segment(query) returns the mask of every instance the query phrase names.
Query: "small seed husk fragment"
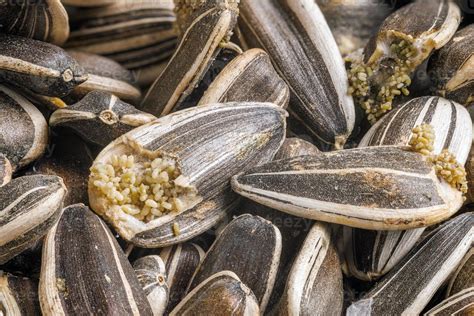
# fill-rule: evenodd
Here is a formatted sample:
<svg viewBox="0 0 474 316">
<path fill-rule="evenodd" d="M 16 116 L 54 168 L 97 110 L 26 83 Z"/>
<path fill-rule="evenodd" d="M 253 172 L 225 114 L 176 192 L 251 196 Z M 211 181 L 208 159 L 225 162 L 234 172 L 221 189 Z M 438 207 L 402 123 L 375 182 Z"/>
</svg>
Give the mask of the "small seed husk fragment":
<svg viewBox="0 0 474 316">
<path fill-rule="evenodd" d="M 373 124 L 386 113 L 391 110 L 393 101 L 403 95 L 408 95 L 410 86 L 412 81 L 411 76 L 417 67 L 427 59 L 433 51 L 440 48 L 447 43 L 454 34 L 460 23 L 461 16 L 459 7 L 452 0 L 417 0 L 399 9 L 386 18 L 376 34 L 369 42 L 363 52 L 358 52 L 346 58 L 350 85 L 349 92 L 353 95 L 356 103 L 365 111 L 368 121 Z"/>
<path fill-rule="evenodd" d="M 228 224 L 206 254 L 205 258 L 196 271 L 188 289 L 188 291 L 193 289 L 209 277 L 218 272 L 228 270 L 233 272 L 251 289 L 257 299 L 261 312 L 264 312 L 272 291 L 276 278 L 281 252 L 281 234 L 278 228 L 269 222 L 258 216 L 254 216 L 245 214 L 238 217 Z"/>
<path fill-rule="evenodd" d="M 413 146 L 415 150 L 428 154 L 440 154 L 443 150 L 447 150 L 455 155 L 460 165 L 464 165 L 472 140 L 465 135 L 472 135 L 472 122 L 468 112 L 464 107 L 454 102 L 438 97 L 420 97 L 404 103 L 383 117 L 369 130 L 361 141 L 358 147 L 392 145 Z M 405 231 L 376 231 L 352 229 L 345 226 L 344 231 L 346 265 L 350 274 L 362 280 L 374 280 L 385 274 L 409 252 L 421 236 L 425 228 L 414 229 Z M 414 130 L 427 125 L 432 129 L 432 134 L 424 134 L 422 138 L 418 138 L 413 143 Z"/>
<path fill-rule="evenodd" d="M 165 265 L 162 259 L 156 255 L 151 255 L 140 258 L 133 263 L 133 267 L 137 275 L 137 277 L 141 285 L 155 316 L 163 315 L 167 305 L 169 293 L 169 289 L 166 277 Z"/>
<path fill-rule="evenodd" d="M 68 96 L 68 100 L 78 101 L 87 94 L 92 91 L 101 91 L 116 95 L 118 98 L 136 105 L 141 97 L 141 91 L 134 85 L 135 81 L 134 74 L 113 60 L 102 56 L 72 50 L 68 50 L 69 55 L 75 59 L 85 70 L 89 74 L 87 81 L 80 85 Z"/>
<path fill-rule="evenodd" d="M 474 103 L 474 25 L 469 25 L 456 32 L 450 42 L 449 42 L 433 55 L 429 62 L 428 71 L 432 74 L 433 87 L 436 93 L 442 96 L 460 103 L 461 104 L 467 106 Z"/>
<path fill-rule="evenodd" d="M 180 10 L 189 10 L 186 14 L 185 21 L 180 21 L 180 13 L 177 17 L 179 24 L 186 23 L 186 30 L 183 35 L 174 54 L 166 67 L 149 89 L 141 105 L 141 109 L 159 117 L 165 115 L 176 110 L 188 95 L 193 91 L 220 50 L 222 45 L 230 40 L 230 36 L 237 21 L 238 11 L 238 1 L 216 0 L 193 2 L 188 8 L 187 1 L 182 0 L 177 2 L 177 6 L 183 6 Z"/>
<path fill-rule="evenodd" d="M 107 145 L 112 141 L 135 128 L 146 124 L 156 120 L 155 116 L 138 110 L 133 106 L 121 100 L 116 96 L 109 93 L 98 91 L 92 91 L 78 102 L 72 105 L 62 109 L 57 109 L 51 116 L 49 120 L 49 125 L 54 128 L 61 127 L 65 127 L 73 131 L 86 141 L 103 147 Z"/>
<path fill-rule="evenodd" d="M 289 88 L 281 78 L 273 67 L 267 53 L 260 49 L 250 49 L 233 59 L 222 71 L 211 84 L 199 102 L 199 105 L 203 105 L 215 103 L 236 102 L 241 101 L 270 102 L 285 108 L 288 104 L 290 96 Z"/>
<path fill-rule="evenodd" d="M 0 264 L 3 264 L 22 252 L 36 244 L 49 230 L 57 221 L 61 213 L 63 200 L 66 193 L 66 189 L 61 178 L 55 176 L 38 175 L 34 176 L 25 176 L 14 179 L 7 184 L 0 188 L 0 208 L 1 212 L 0 221 Z"/>
<path fill-rule="evenodd" d="M 437 290 L 448 278 L 472 246 L 474 239 L 474 213 L 465 213 L 446 222 L 437 228 L 428 235 L 401 261 L 365 295 L 358 301 L 354 302 L 347 310 L 347 315 L 417 315 L 421 313 Z"/>
<path fill-rule="evenodd" d="M 8 183 L 12 178 L 12 167 L 10 162 L 6 156 L 4 154 L 0 153 L 0 187 L 1 187 Z"/>
<path fill-rule="evenodd" d="M 70 56 L 61 48 L 51 44 L 27 38 L 0 33 L 0 44 L 2 48 L 0 55 L 0 78 L 9 83 L 24 88 L 41 95 L 53 97 L 62 97 L 70 93 L 77 86 L 87 80 L 87 75 L 82 67 Z"/>
<path fill-rule="evenodd" d="M 39 158 L 45 152 L 48 142 L 48 127 L 45 119 L 39 110 L 30 102 L 20 94 L 0 84 L 0 129 L 2 133 L 0 140 L 0 150 L 10 161 L 13 170 L 24 167 Z"/>
<path fill-rule="evenodd" d="M 247 0 L 242 0 L 240 6 L 239 27 L 245 42 L 250 47 L 262 47 L 269 55 L 277 71 L 289 86 L 291 93 L 289 112 L 310 132 L 312 136 L 327 144 L 333 145 L 337 148 L 342 148 L 352 131 L 355 121 L 355 111 L 352 98 L 347 95 L 347 75 L 344 68 L 344 64 L 336 43 L 326 22 L 320 10 L 313 0 L 279 1 L 263 0 L 259 1 Z"/>
<path fill-rule="evenodd" d="M 26 4 L 21 1 L 11 1 L 2 3 L 0 7 L 0 30 L 1 32 L 35 39 L 61 46 L 67 39 L 69 35 L 69 26 L 67 13 L 60 0 L 41 0 L 37 1 L 30 1 Z"/>
<path fill-rule="evenodd" d="M 0 272 L 0 289 L 1 301 L 0 301 L 2 313 L 5 315 L 41 315 L 41 312 L 38 297 L 38 286 L 37 282 L 29 278 L 16 276 L 11 274 L 7 274 L 3 272 Z"/>
<path fill-rule="evenodd" d="M 266 103 L 229 103 L 198 107 L 174 113 L 131 131 L 111 143 L 99 154 L 94 163 L 89 181 L 89 199 L 93 210 L 111 223 L 123 238 L 139 246 L 147 248 L 162 247 L 188 240 L 200 234 L 219 222 L 237 201 L 237 196 L 230 191 L 229 179 L 236 173 L 251 166 L 270 161 L 274 156 L 284 139 L 286 126 L 285 120 L 286 112 L 277 106 Z M 176 235 L 173 229 L 174 224 L 178 225 L 180 233 Z"/>
<path fill-rule="evenodd" d="M 238 315 L 249 316 L 260 315 L 257 299 L 250 289 L 243 283 L 241 282 L 236 274 L 230 271 L 222 271 L 211 276 L 205 280 L 186 296 L 170 314 L 171 316 L 182 315 Z"/>
<path fill-rule="evenodd" d="M 459 210 L 463 202 L 462 193 L 438 177 L 432 164 L 427 157 L 402 147 L 385 146 L 354 149 L 274 161 L 232 177 L 232 187 L 234 191 L 261 204 L 301 217 L 366 229 L 385 230 L 401 230 L 428 226 L 446 219 Z"/>
<path fill-rule="evenodd" d="M 39 293 L 41 308 L 44 315 L 65 315 L 77 313 L 78 305 L 86 314 L 116 314 L 139 315 L 152 315 L 152 311 L 133 269 L 111 232 L 104 223 L 83 204 L 76 204 L 66 208 L 56 226 L 47 234 L 43 246 L 43 258 L 40 278 Z"/>
<path fill-rule="evenodd" d="M 279 306 L 279 315 L 341 315 L 343 304 L 343 297 L 342 274 L 339 259 L 331 240 L 331 230 L 327 224 L 319 223 L 315 223 L 309 232 L 294 262 L 289 274 L 285 290 Z"/>
</svg>

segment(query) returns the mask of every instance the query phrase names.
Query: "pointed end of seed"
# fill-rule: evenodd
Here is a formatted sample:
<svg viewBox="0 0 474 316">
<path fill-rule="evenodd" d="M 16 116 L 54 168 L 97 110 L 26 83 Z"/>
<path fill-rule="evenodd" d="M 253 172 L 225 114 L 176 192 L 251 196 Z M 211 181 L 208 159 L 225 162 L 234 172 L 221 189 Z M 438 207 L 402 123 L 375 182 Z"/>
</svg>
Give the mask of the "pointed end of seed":
<svg viewBox="0 0 474 316">
<path fill-rule="evenodd" d="M 344 149 L 344 146 L 346 142 L 348 137 L 344 135 L 340 135 L 335 137 L 335 141 L 334 146 L 335 150 L 340 150 Z"/>
</svg>

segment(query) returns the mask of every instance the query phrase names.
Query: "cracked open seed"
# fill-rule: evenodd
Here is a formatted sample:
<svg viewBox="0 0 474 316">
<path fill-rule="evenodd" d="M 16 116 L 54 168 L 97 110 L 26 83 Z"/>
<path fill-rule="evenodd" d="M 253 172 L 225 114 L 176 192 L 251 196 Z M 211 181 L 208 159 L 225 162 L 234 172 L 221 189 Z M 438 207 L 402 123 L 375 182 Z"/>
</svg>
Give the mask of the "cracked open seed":
<svg viewBox="0 0 474 316">
<path fill-rule="evenodd" d="M 266 103 L 230 103 L 197 107 L 177 112 L 129 132 L 111 143 L 99 154 L 92 167 L 89 182 L 89 198 L 92 209 L 111 223 L 123 238 L 143 247 L 161 247 L 188 240 L 207 230 L 224 217 L 237 200 L 230 190 L 229 181 L 230 177 L 239 171 L 248 169 L 252 165 L 270 161 L 278 150 L 285 136 L 285 122 L 286 112 L 277 106 Z"/>
</svg>

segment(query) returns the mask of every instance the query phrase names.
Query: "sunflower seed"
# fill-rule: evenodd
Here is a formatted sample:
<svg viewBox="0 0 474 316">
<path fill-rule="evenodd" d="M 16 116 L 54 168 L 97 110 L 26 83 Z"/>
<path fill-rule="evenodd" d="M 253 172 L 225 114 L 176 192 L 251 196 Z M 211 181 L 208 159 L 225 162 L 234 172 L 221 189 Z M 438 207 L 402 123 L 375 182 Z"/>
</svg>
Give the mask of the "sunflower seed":
<svg viewBox="0 0 474 316">
<path fill-rule="evenodd" d="M 272 65 L 268 54 L 259 49 L 252 49 L 245 52 L 231 61 L 215 79 L 199 102 L 199 105 L 211 104 L 218 102 L 248 101 L 263 102 L 270 102 L 285 108 L 289 101 L 289 89 L 285 82 L 278 75 Z"/>
<path fill-rule="evenodd" d="M 69 54 L 88 72 L 89 76 L 87 81 L 77 87 L 68 98 L 77 102 L 91 91 L 101 91 L 110 93 L 115 95 L 119 98 L 132 103 L 136 104 L 141 96 L 141 91 L 133 85 L 135 79 L 133 73 L 111 59 L 102 56 L 76 51 L 68 51 Z"/>
<path fill-rule="evenodd" d="M 1 132 L 0 143 L 0 150 L 10 161 L 14 170 L 25 166 L 29 164 L 40 157 L 44 152 L 48 143 L 48 129 L 47 124 L 43 116 L 36 108 L 33 104 L 16 92 L 4 86 L 0 85 L 0 128 Z"/>
<path fill-rule="evenodd" d="M 465 163 L 473 139 L 465 135 L 472 135 L 472 124 L 469 114 L 465 108 L 454 102 L 438 97 L 420 97 L 405 103 L 386 115 L 367 132 L 358 147 L 390 145 L 409 145 L 412 137 L 414 128 L 423 124 L 431 124 L 434 134 L 432 149 L 433 154 L 439 154 L 445 149 L 454 154 L 461 165 Z M 346 264 L 350 274 L 362 280 L 373 280 L 385 274 L 409 252 L 423 233 L 424 228 L 405 231 L 373 231 L 344 228 L 345 252 Z"/>
<path fill-rule="evenodd" d="M 471 247 L 470 251 L 467 253 L 461 261 L 461 263 L 449 282 L 447 293 L 447 298 L 437 305 L 428 311 L 425 315 L 471 315 L 474 311 L 474 248 Z"/>
<path fill-rule="evenodd" d="M 75 104 L 63 109 L 56 110 L 51 116 L 49 122 L 50 126 L 55 127 L 66 127 L 72 130 L 79 135 L 86 141 L 101 146 L 105 146 L 120 136 L 139 126 L 152 122 L 157 119 L 153 115 L 140 111 L 131 105 L 124 102 L 119 99 L 114 95 L 108 93 L 97 91 L 92 91 L 85 96 L 82 100 Z"/>
<path fill-rule="evenodd" d="M 178 306 L 170 313 L 171 316 L 180 315 L 236 315 L 251 316 L 260 314 L 258 304 L 255 296 L 249 288 L 241 282 L 237 276 L 233 272 L 227 271 L 222 271 L 211 276 L 205 280 L 200 284 L 182 300 Z"/>
<path fill-rule="evenodd" d="M 341 0 L 316 0 L 334 36 L 342 55 L 346 55 L 365 46 L 373 34 L 376 33 L 383 20 L 393 11 L 393 7 L 384 2 Z"/>
<path fill-rule="evenodd" d="M 86 81 L 87 76 L 83 68 L 62 49 L 51 44 L 31 39 L 10 35 L 0 34 L 0 41 L 2 48 L 0 55 L 0 78 L 7 82 L 30 90 L 38 94 L 55 97 L 61 97 L 67 95 L 78 85 Z"/>
<path fill-rule="evenodd" d="M 343 227 L 345 268 L 348 274 L 361 280 L 370 281 L 377 279 L 388 272 L 413 248 L 420 238 L 425 230 L 425 228 L 420 228 L 401 231 L 375 231 L 371 230 L 355 229 L 348 227 Z"/>
<path fill-rule="evenodd" d="M 295 137 L 293 138 L 287 138 L 284 142 L 275 156 L 274 160 L 285 159 L 290 158 L 307 155 L 318 155 L 320 152 L 318 148 L 309 142 Z"/>
<path fill-rule="evenodd" d="M 440 95 L 453 100 L 467 106 L 468 105 L 474 103 L 474 25 L 469 25 L 454 34 L 453 38 L 443 48 L 436 52 L 430 60 L 428 71 L 431 75 L 436 92 Z"/>
<path fill-rule="evenodd" d="M 56 223 L 61 213 L 62 204 L 66 193 L 66 189 L 61 178 L 54 176 L 39 175 L 35 176 L 25 176 L 14 179 L 7 184 L 0 188 L 0 208 L 1 212 L 0 223 L 1 227 L 0 232 L 0 263 L 1 265 L 32 246 L 47 233 L 50 228 Z"/>
<path fill-rule="evenodd" d="M 135 261 L 133 265 L 139 281 L 147 297 L 149 303 L 153 311 L 153 315 L 163 315 L 167 305 L 169 292 L 166 276 L 165 265 L 162 259 L 158 256 L 154 255 L 150 255 L 141 258 Z"/>
<path fill-rule="evenodd" d="M 148 248 L 165 246 L 191 239 L 210 228 L 226 215 L 226 211 L 237 201 L 235 195 L 231 193 L 229 182 L 230 177 L 242 169 L 271 160 L 283 141 L 285 134 L 285 120 L 286 112 L 277 106 L 266 103 L 231 103 L 227 104 L 217 104 L 181 111 L 131 131 L 110 144 L 99 155 L 94 163 L 89 181 L 89 198 L 92 208 L 111 223 L 123 238 L 139 246 Z M 126 188 L 131 183 L 136 183 L 129 192 Z"/>
<path fill-rule="evenodd" d="M 43 247 L 43 257 L 39 289 L 39 293 L 41 308 L 44 315 L 65 315 L 77 313 L 78 305 L 85 314 L 116 314 L 139 315 L 152 315 L 151 309 L 132 267 L 123 253 L 115 239 L 105 224 L 83 204 L 76 204 L 65 209 L 61 218 L 58 223 L 46 236 Z"/>
<path fill-rule="evenodd" d="M 168 305 L 166 309 L 167 314 L 184 298 L 188 284 L 189 284 L 194 273 L 198 266 L 202 261 L 205 255 L 204 250 L 198 245 L 191 243 L 184 243 L 161 249 L 159 254 L 165 263 L 166 265 L 167 278 L 170 292 Z"/>
<path fill-rule="evenodd" d="M 12 167 L 10 162 L 6 156 L 0 153 L 0 187 L 1 187 L 9 182 L 12 178 Z"/>
<path fill-rule="evenodd" d="M 38 283 L 25 277 L 19 277 L 9 274 L 3 274 L 3 271 L 0 276 L 0 293 L 1 297 L 0 302 L 0 306 L 1 312 L 5 315 L 41 315 L 41 312 L 38 299 L 37 284 Z"/>
<path fill-rule="evenodd" d="M 339 259 L 335 249 L 331 242 L 331 232 L 328 226 L 320 223 L 315 223 L 309 232 L 297 256 L 289 274 L 284 294 L 280 302 L 279 311 L 279 315 L 340 315 L 342 311 L 343 299 L 342 274 Z"/>
<path fill-rule="evenodd" d="M 301 217 L 341 224 L 358 228 L 384 230 L 397 230 L 424 227 L 446 219 L 457 211 L 462 205 L 463 200 L 462 193 L 437 176 L 432 163 L 423 155 L 398 147 L 370 147 L 281 160 L 253 168 L 232 178 L 232 187 L 234 191 L 261 204 Z"/>
<path fill-rule="evenodd" d="M 434 315 L 472 315 L 474 312 L 474 287 L 471 287 L 444 300 L 424 314 L 429 316 Z"/>
<path fill-rule="evenodd" d="M 379 118 L 392 109 L 392 103 L 399 95 L 409 95 L 409 87 L 412 81 L 410 77 L 416 68 L 428 58 L 433 50 L 438 49 L 445 45 L 454 34 L 460 23 L 461 17 L 459 7 L 451 0 L 418 0 L 403 7 L 392 14 L 384 21 L 377 34 L 370 40 L 362 54 L 355 54 L 347 59 L 348 63 L 348 74 L 351 87 L 349 91 L 354 97 L 356 103 L 366 112 L 367 118 L 371 123 L 375 123 Z"/>
<path fill-rule="evenodd" d="M 14 35 L 32 38 L 57 45 L 62 45 L 67 39 L 69 35 L 69 26 L 67 13 L 60 0 L 40 0 L 38 1 L 29 1 L 26 3 L 23 1 L 6 1 L 1 3 L 0 8 L 0 31 Z"/>
<path fill-rule="evenodd" d="M 471 248 L 461 261 L 461 262 L 458 268 L 454 273 L 451 278 L 448 286 L 447 293 L 448 296 L 459 293 L 464 290 L 470 288 L 472 289 L 474 286 L 474 272 L 473 274 L 474 266 L 474 248 Z"/>
<path fill-rule="evenodd" d="M 173 56 L 167 66 L 148 91 L 141 105 L 142 109 L 157 116 L 165 115 L 178 109 L 180 105 L 188 95 L 192 92 L 219 51 L 224 42 L 228 42 L 232 31 L 236 23 L 238 13 L 237 0 L 223 0 L 197 1 L 188 6 L 188 1 L 180 0 L 177 9 L 181 11 L 186 11 L 184 21 L 178 21 L 179 24 L 183 23 L 189 25 L 183 35 Z M 183 15 L 178 14 L 178 19 Z"/>
<path fill-rule="evenodd" d="M 262 314 L 265 310 L 273 288 L 277 273 L 281 252 L 281 235 L 279 229 L 269 222 L 260 217 L 246 214 L 238 217 L 231 222 L 222 232 L 218 237 L 207 253 L 203 261 L 197 269 L 188 289 L 192 290 L 209 277 L 218 272 L 228 270 L 236 273 L 245 284 L 251 288 L 257 299 Z"/>
<path fill-rule="evenodd" d="M 77 10 L 71 17 L 72 32 L 66 46 L 68 48 L 105 56 L 115 60 L 127 68 L 134 71 L 141 78 L 141 71 L 151 73 L 152 78 L 150 83 L 158 76 L 160 65 L 172 55 L 177 42 L 176 35 L 173 25 L 176 20 L 173 10 L 173 0 L 115 0 L 111 5 Z"/>
<path fill-rule="evenodd" d="M 358 147 L 392 145 L 405 146 L 409 146 L 412 137 L 414 128 L 423 124 L 428 124 L 432 126 L 434 133 L 433 147 L 432 152 L 439 155 L 445 149 L 454 154 L 461 165 L 465 165 L 472 143 L 472 121 L 468 112 L 464 107 L 452 101 L 438 97 L 419 97 L 411 100 L 398 107 L 390 113 L 385 116 L 365 134 Z"/>
<path fill-rule="evenodd" d="M 319 9 L 313 0 L 281 1 L 261 0 L 263 1 L 241 0 L 239 26 L 247 44 L 252 47 L 262 47 L 266 50 L 274 64 L 275 68 L 290 87 L 291 95 L 289 110 L 291 114 L 301 122 L 313 135 L 324 143 L 332 144 L 341 149 L 354 127 L 355 115 L 353 102 L 351 97 L 347 96 L 347 76 L 344 69 L 344 65 L 335 41 Z"/>
<path fill-rule="evenodd" d="M 437 290 L 455 269 L 471 246 L 474 240 L 474 213 L 466 213 L 450 220 L 432 232 L 409 253 L 403 260 L 372 289 L 358 301 L 352 304 L 347 311 L 347 315 L 417 315 L 423 310 Z"/>
</svg>

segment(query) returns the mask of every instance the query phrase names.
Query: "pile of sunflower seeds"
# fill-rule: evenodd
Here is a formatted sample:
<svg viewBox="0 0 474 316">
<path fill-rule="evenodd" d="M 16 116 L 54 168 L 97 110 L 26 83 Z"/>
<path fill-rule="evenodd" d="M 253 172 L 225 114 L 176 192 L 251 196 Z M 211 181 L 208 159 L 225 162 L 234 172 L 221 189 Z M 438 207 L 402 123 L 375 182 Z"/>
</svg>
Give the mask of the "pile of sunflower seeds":
<svg viewBox="0 0 474 316">
<path fill-rule="evenodd" d="M 305 0 L 0 0 L 0 315 L 474 315 L 474 169 L 473 125 L 474 109 L 474 8 L 471 1 L 439 0 L 387 1 Z"/>
</svg>

